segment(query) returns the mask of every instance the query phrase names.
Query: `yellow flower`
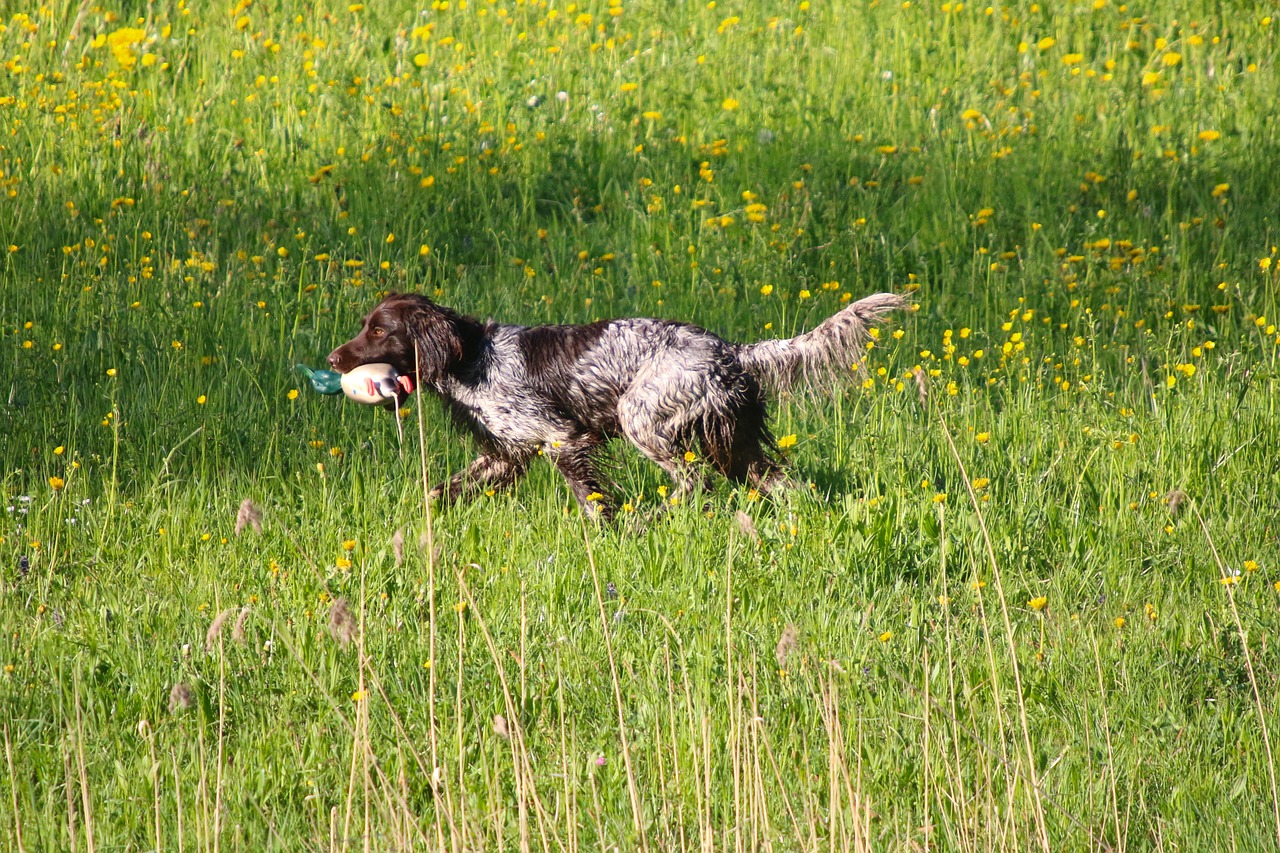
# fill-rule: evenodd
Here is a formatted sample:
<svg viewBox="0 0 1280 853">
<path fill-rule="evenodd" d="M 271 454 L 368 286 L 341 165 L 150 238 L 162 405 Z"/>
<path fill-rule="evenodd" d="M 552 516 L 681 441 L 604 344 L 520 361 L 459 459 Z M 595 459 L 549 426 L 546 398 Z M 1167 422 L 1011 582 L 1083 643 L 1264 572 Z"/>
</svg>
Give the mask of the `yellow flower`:
<svg viewBox="0 0 1280 853">
<path fill-rule="evenodd" d="M 773 286 L 769 284 L 765 284 L 760 289 L 760 293 L 764 296 L 769 296 L 773 291 Z"/>
<path fill-rule="evenodd" d="M 106 372 L 107 377 L 115 377 L 117 374 L 117 370 L 114 368 L 109 368 Z"/>
<path fill-rule="evenodd" d="M 342 547 L 344 551 L 349 552 L 353 551 L 357 545 L 356 540 L 352 539 L 342 541 Z"/>
<path fill-rule="evenodd" d="M 1064 65 L 1072 65 L 1079 64 L 1083 59 L 1083 54 L 1079 53 L 1068 53 L 1061 58 Z"/>
<path fill-rule="evenodd" d="M 1046 596 L 1039 596 L 1029 600 L 1028 605 L 1031 609 L 1038 612 L 1042 611 L 1046 608 L 1048 600 Z"/>
<path fill-rule="evenodd" d="M 686 451 L 683 457 L 686 463 L 693 463 L 697 458 L 695 453 L 691 451 Z"/>
<path fill-rule="evenodd" d="M 947 493 L 938 493 L 933 496 L 933 503 L 944 503 L 947 499 Z"/>
<path fill-rule="evenodd" d="M 881 633 L 878 638 L 880 643 L 886 643 L 892 639 L 894 635 L 891 631 L 886 631 Z"/>
<path fill-rule="evenodd" d="M 428 54 L 421 52 L 414 55 L 413 60 L 414 65 L 419 68 L 424 67 L 429 64 L 430 60 Z"/>
<path fill-rule="evenodd" d="M 794 446 L 797 442 L 797 438 L 796 434 L 788 434 L 788 435 L 780 437 L 777 442 L 778 447 L 784 449 Z"/>
<path fill-rule="evenodd" d="M 336 567 L 341 570 L 349 570 L 353 564 L 350 559 L 339 557 L 336 561 Z"/>
<path fill-rule="evenodd" d="M 459 613 L 463 613 L 467 607 L 467 603 L 464 601 L 458 601 L 454 606 L 455 611 Z"/>
<path fill-rule="evenodd" d="M 197 397 L 196 401 L 198 405 L 204 405 L 207 399 L 205 395 L 202 394 Z"/>
<path fill-rule="evenodd" d="M 352 701 L 358 703 L 362 701 L 366 698 L 367 692 L 365 691 L 359 690 L 354 692 L 351 696 Z"/>
<path fill-rule="evenodd" d="M 1117 629 L 1123 629 L 1125 625 L 1126 621 L 1123 616 L 1117 616 L 1113 621 L 1114 627 Z"/>
<path fill-rule="evenodd" d="M 63 489 L 65 485 L 65 481 L 61 478 L 56 476 L 51 476 L 49 479 L 49 484 L 54 491 L 59 491 Z"/>
<path fill-rule="evenodd" d="M 1197 135 L 1200 140 L 1206 142 L 1211 142 L 1221 138 L 1221 133 L 1216 130 L 1202 130 Z"/>
<path fill-rule="evenodd" d="M 53 453 L 56 455 L 61 455 L 65 452 L 65 448 L 63 445 L 59 445 L 54 448 Z"/>
<path fill-rule="evenodd" d="M 1216 185 L 1211 192 L 1211 196 L 1216 198 L 1224 195 L 1229 192 L 1231 186 L 1227 183 L 1221 183 Z"/>
<path fill-rule="evenodd" d="M 298 389 L 291 389 L 287 395 L 288 399 L 292 401 L 297 399 L 299 395 Z"/>
<path fill-rule="evenodd" d="M 989 442 L 990 438 L 990 432 L 980 432 L 975 435 L 975 440 L 979 443 L 984 444 Z"/>
<path fill-rule="evenodd" d="M 603 499 L 603 494 L 598 492 L 593 492 L 586 496 L 586 500 L 590 502 L 594 502 L 599 501 Z"/>
<path fill-rule="evenodd" d="M 1041 51 L 1045 51 L 1053 47 L 1056 43 L 1056 39 L 1052 37 L 1046 37 L 1039 40 L 1036 47 Z"/>
<path fill-rule="evenodd" d="M 1260 567 L 1257 561 L 1251 560 L 1247 560 L 1243 562 L 1243 567 L 1246 572 L 1256 572 Z"/>
<path fill-rule="evenodd" d="M 722 103 L 722 109 L 729 111 L 737 109 L 739 105 L 739 101 L 731 97 L 725 99 Z"/>
<path fill-rule="evenodd" d="M 1162 61 L 1165 66 L 1172 67 L 1177 65 L 1182 61 L 1182 55 L 1174 51 L 1169 51 L 1162 57 Z"/>
<path fill-rule="evenodd" d="M 1224 586 L 1231 586 L 1239 583 L 1239 575 L 1229 575 L 1219 579 L 1219 583 Z"/>
</svg>

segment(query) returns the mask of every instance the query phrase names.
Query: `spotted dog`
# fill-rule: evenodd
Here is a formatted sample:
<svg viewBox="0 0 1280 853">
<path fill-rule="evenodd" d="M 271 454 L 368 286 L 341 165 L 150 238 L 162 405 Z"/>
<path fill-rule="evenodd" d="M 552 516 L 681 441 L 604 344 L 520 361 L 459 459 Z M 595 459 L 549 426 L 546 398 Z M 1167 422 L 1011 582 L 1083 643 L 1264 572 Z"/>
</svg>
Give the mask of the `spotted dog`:
<svg viewBox="0 0 1280 853">
<path fill-rule="evenodd" d="M 610 514 L 612 507 L 597 464 L 597 453 L 610 438 L 624 437 L 671 476 L 678 497 L 701 483 L 700 467 L 686 462 L 686 453 L 697 447 L 710 466 L 729 479 L 766 490 L 786 479 L 768 423 L 766 394 L 800 386 L 814 387 L 833 372 L 849 372 L 876 324 L 907 304 L 901 296 L 879 292 L 852 303 L 808 332 L 792 338 L 737 345 L 691 324 L 657 319 L 618 319 L 581 325 L 520 326 L 477 321 L 419 295 L 390 294 L 365 317 L 361 333 L 329 354 L 329 365 L 343 374 L 362 364 L 386 362 L 440 397 L 455 418 L 477 440 L 482 452 L 468 468 L 432 489 L 431 496 L 452 501 L 515 482 L 540 451 L 555 464 L 585 512 Z"/>
</svg>

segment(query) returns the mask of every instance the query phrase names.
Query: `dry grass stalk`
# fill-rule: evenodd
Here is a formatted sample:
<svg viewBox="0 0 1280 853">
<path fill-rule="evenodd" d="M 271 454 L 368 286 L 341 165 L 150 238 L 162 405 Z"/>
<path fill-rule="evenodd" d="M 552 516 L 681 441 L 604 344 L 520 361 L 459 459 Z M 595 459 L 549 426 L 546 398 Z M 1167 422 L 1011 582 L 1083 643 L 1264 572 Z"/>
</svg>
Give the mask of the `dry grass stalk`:
<svg viewBox="0 0 1280 853">
<path fill-rule="evenodd" d="M 775 655 L 779 670 L 786 670 L 789 661 L 798 646 L 799 632 L 794 624 L 787 623 L 776 646 Z"/>
<path fill-rule="evenodd" d="M 396 531 L 391 540 L 395 561 L 395 566 L 398 568 L 402 566 L 404 561 L 404 528 L 402 527 Z"/>
<path fill-rule="evenodd" d="M 211 623 L 206 634 L 205 645 L 207 652 L 212 652 L 227 620 L 234 611 L 235 613 L 235 608 L 230 608 L 220 611 Z"/>
<path fill-rule="evenodd" d="M 251 527 L 257 535 L 262 533 L 262 512 L 250 498 L 245 498 L 240 504 L 237 514 L 234 533 L 239 536 L 246 527 Z"/>
<path fill-rule="evenodd" d="M 347 599 L 339 597 L 335 599 L 330 611 L 329 629 L 332 636 L 344 649 L 357 634 L 358 627 L 356 619 L 350 611 Z"/>
<path fill-rule="evenodd" d="M 191 688 L 185 683 L 179 682 L 174 684 L 171 690 L 169 698 L 169 712 L 173 714 L 190 709 L 194 703 L 194 698 Z"/>
<path fill-rule="evenodd" d="M 233 627 L 232 634 L 232 640 L 237 644 L 242 646 L 246 643 L 245 632 L 248 617 L 252 609 L 246 606 L 242 608 Z"/>
<path fill-rule="evenodd" d="M 929 399 L 929 389 L 927 376 L 923 368 L 916 366 L 913 371 L 913 376 L 916 383 L 919 401 L 922 409 L 927 411 Z"/>
</svg>

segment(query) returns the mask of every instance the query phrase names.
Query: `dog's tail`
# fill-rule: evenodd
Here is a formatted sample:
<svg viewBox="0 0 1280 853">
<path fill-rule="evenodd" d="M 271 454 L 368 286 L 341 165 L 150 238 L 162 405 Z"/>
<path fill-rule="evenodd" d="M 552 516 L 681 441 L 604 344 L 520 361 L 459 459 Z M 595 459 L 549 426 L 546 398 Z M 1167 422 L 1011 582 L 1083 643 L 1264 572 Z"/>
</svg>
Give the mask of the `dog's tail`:
<svg viewBox="0 0 1280 853">
<path fill-rule="evenodd" d="M 769 340 L 741 346 L 738 351 L 739 363 L 763 385 L 777 391 L 787 390 L 799 384 L 812 384 L 821 373 L 847 373 L 861 360 L 864 346 L 871 337 L 870 329 L 882 322 L 890 313 L 908 307 L 906 298 L 890 293 L 876 293 L 852 303 L 808 332 L 793 338 Z"/>
</svg>

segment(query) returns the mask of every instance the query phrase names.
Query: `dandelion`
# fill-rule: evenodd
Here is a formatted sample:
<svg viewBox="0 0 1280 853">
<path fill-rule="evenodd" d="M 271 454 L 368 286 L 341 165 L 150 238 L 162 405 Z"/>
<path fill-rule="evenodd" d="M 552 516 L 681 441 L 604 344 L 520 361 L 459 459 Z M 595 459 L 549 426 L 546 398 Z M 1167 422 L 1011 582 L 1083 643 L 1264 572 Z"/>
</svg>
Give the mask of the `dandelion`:
<svg viewBox="0 0 1280 853">
<path fill-rule="evenodd" d="M 892 631 L 885 631 L 878 636 L 878 641 L 882 643 L 887 643 L 892 639 L 894 635 Z"/>
<path fill-rule="evenodd" d="M 357 545 L 356 540 L 352 539 L 342 541 L 342 547 L 344 551 L 349 552 L 353 551 Z"/>
<path fill-rule="evenodd" d="M 251 498 L 245 498 L 241 503 L 238 510 L 234 529 L 235 535 L 239 536 L 246 527 L 251 527 L 257 535 L 262 533 L 262 515 L 260 510 Z"/>
<path fill-rule="evenodd" d="M 116 368 L 110 368 L 106 370 L 106 375 L 113 378 L 117 376 L 117 372 Z"/>
<path fill-rule="evenodd" d="M 1118 630 L 1124 628 L 1126 621 L 1123 616 L 1116 616 L 1113 622 L 1114 627 Z"/>
<path fill-rule="evenodd" d="M 351 695 L 351 700 L 357 704 L 363 701 L 367 698 L 367 691 L 361 690 L 356 690 Z"/>
<path fill-rule="evenodd" d="M 295 388 L 290 390 L 287 394 L 287 398 L 291 401 L 293 401 L 297 399 L 299 395 L 299 391 Z"/>
<path fill-rule="evenodd" d="M 798 439 L 796 434 L 789 434 L 779 438 L 777 441 L 777 446 L 781 449 L 786 449 L 792 447 L 796 444 Z"/>
<path fill-rule="evenodd" d="M 979 432 L 975 435 L 975 439 L 978 443 L 983 444 L 987 444 L 990 440 L 990 432 Z"/>
<path fill-rule="evenodd" d="M 1173 67 L 1178 65 L 1182 61 L 1182 56 L 1180 53 L 1173 51 L 1169 51 L 1162 56 L 1162 63 L 1168 67 Z"/>
<path fill-rule="evenodd" d="M 334 600 L 330 609 L 329 620 L 329 630 L 331 635 L 342 647 L 346 647 L 356 635 L 358 627 L 355 619 L 349 608 L 347 600 L 343 596 Z"/>
<path fill-rule="evenodd" d="M 1034 611 L 1038 612 L 1042 612 L 1045 610 L 1048 601 L 1047 596 L 1039 596 L 1031 599 L 1027 602 L 1028 606 Z"/>
<path fill-rule="evenodd" d="M 786 670 L 788 662 L 798 646 L 799 632 L 794 624 L 788 623 L 783 630 L 775 650 L 775 657 L 780 670 Z"/>
<path fill-rule="evenodd" d="M 1207 142 L 1215 141 L 1221 137 L 1220 131 L 1210 129 L 1200 131 L 1197 135 L 1197 137 L 1200 141 Z"/>
<path fill-rule="evenodd" d="M 739 106 L 739 102 L 735 99 L 730 97 L 723 100 L 721 105 L 723 110 L 728 111 L 736 110 Z"/>
<path fill-rule="evenodd" d="M 1246 572 L 1252 573 L 1257 571 L 1260 567 L 1258 562 L 1253 560 L 1247 560 L 1243 562 L 1243 567 Z"/>
<path fill-rule="evenodd" d="M 50 476 L 49 481 L 50 487 L 55 491 L 61 491 L 65 486 L 65 482 L 63 478 L 56 476 Z"/>
</svg>

